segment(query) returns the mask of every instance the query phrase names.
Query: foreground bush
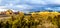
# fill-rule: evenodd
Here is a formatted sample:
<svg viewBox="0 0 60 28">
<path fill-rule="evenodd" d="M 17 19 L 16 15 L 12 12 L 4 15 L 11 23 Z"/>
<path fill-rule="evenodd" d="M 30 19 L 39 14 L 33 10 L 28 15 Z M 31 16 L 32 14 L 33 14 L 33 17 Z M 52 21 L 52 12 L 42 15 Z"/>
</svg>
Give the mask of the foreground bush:
<svg viewBox="0 0 60 28">
<path fill-rule="evenodd" d="M 18 15 L 12 14 L 14 15 L 10 16 L 12 18 L 9 18 L 3 21 L 2 19 L 0 22 L 0 27 L 3 28 L 60 28 L 60 17 L 59 13 L 55 13 L 54 11 L 54 13 L 50 12 L 42 12 L 38 13 L 34 13 L 30 15 L 24 15 L 24 13 L 19 13 Z"/>
</svg>

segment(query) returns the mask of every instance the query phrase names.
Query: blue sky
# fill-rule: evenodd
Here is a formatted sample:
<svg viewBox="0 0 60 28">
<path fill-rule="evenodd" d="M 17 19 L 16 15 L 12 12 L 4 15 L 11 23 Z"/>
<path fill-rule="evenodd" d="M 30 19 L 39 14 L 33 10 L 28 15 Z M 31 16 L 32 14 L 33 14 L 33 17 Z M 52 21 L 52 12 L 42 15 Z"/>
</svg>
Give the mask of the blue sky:
<svg viewBox="0 0 60 28">
<path fill-rule="evenodd" d="M 0 11 L 2 11 L 10 9 L 16 11 L 20 11 L 27 12 L 36 11 L 45 10 L 49 10 L 60 11 L 60 0 L 0 0 Z"/>
</svg>

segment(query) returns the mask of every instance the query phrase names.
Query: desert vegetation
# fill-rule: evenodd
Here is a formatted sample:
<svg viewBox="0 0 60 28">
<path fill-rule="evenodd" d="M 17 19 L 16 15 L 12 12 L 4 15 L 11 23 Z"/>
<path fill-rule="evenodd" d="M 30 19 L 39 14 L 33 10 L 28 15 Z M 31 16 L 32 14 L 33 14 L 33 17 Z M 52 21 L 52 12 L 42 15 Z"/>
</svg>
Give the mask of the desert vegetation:
<svg viewBox="0 0 60 28">
<path fill-rule="evenodd" d="M 7 15 L 12 18 L 7 18 L 3 20 L 0 20 L 0 28 L 60 28 L 60 13 L 58 12 L 40 12 L 36 13 L 34 12 L 30 13 L 30 15 L 27 14 L 26 16 L 23 12 L 18 12 L 18 14 L 13 14 L 12 12 L 12 15 L 10 11 L 7 11 L 6 15 Z"/>
</svg>

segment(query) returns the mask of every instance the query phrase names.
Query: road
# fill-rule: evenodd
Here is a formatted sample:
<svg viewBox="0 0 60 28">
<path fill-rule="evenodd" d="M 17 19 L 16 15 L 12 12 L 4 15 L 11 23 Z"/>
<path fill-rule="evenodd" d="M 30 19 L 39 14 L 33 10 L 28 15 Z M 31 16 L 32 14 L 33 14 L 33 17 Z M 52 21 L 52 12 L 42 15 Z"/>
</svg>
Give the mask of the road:
<svg viewBox="0 0 60 28">
<path fill-rule="evenodd" d="M 0 20 L 11 18 L 12 17 L 0 17 Z"/>
</svg>

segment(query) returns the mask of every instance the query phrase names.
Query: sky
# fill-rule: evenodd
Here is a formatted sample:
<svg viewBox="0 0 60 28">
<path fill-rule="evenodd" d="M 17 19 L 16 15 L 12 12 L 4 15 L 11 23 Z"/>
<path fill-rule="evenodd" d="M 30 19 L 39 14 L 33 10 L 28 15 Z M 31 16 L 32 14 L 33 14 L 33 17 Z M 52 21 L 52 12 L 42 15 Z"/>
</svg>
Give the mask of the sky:
<svg viewBox="0 0 60 28">
<path fill-rule="evenodd" d="M 0 0 L 0 11 L 4 11 L 10 9 L 14 11 L 22 11 L 27 13 L 28 12 L 40 11 L 45 10 L 51 10 L 56 11 L 60 11 L 60 0 Z"/>
</svg>

